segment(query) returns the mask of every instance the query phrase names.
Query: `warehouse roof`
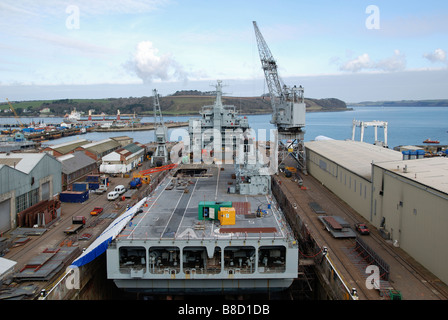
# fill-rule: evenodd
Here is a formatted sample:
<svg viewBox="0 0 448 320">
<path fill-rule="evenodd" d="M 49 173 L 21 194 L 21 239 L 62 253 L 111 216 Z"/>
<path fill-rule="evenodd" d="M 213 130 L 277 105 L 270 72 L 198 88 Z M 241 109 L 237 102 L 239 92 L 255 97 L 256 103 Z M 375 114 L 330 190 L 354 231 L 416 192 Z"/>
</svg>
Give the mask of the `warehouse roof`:
<svg viewBox="0 0 448 320">
<path fill-rule="evenodd" d="M 25 173 L 30 173 L 34 167 L 38 164 L 40 160 L 46 156 L 50 156 L 45 153 L 0 153 L 0 164 L 7 165 Z"/>
<path fill-rule="evenodd" d="M 306 148 L 324 157 L 366 179 L 371 181 L 371 166 L 372 162 L 376 163 L 378 162 L 402 160 L 402 156 L 401 152 L 375 145 L 353 140 L 323 140 L 319 141 L 313 141 L 304 143 Z"/>
<path fill-rule="evenodd" d="M 77 147 L 89 144 L 89 141 L 85 139 L 75 139 L 75 140 L 59 144 L 53 145 L 46 147 L 54 150 L 62 154 L 66 154 L 76 149 Z"/>
<path fill-rule="evenodd" d="M 78 152 L 68 154 L 68 155 L 61 156 L 56 159 L 62 163 L 62 173 L 66 174 L 70 174 L 93 164 L 97 164 L 95 163 L 97 162 L 83 152 L 82 151 L 78 151 Z"/>
<path fill-rule="evenodd" d="M 448 194 L 448 158 L 444 157 L 434 157 L 432 158 L 428 158 L 396 161 L 375 163 L 376 166 L 384 169 L 428 187 L 442 192 Z"/>
<path fill-rule="evenodd" d="M 132 153 L 137 153 L 141 151 L 143 149 L 145 149 L 145 147 L 141 144 L 137 142 L 126 145 L 122 148 L 125 149 Z"/>
<path fill-rule="evenodd" d="M 144 146 L 137 142 L 135 143 L 129 144 L 124 147 L 120 148 L 117 149 L 107 155 L 106 155 L 101 159 L 104 161 L 115 161 L 120 160 L 121 156 L 127 159 L 132 156 L 136 154 L 142 153 L 144 150 Z"/>
<path fill-rule="evenodd" d="M 90 143 L 82 146 L 82 148 L 91 152 L 100 154 L 113 149 L 117 149 L 121 145 L 119 143 L 113 140 L 108 138 L 109 139 L 106 139 Z"/>
</svg>

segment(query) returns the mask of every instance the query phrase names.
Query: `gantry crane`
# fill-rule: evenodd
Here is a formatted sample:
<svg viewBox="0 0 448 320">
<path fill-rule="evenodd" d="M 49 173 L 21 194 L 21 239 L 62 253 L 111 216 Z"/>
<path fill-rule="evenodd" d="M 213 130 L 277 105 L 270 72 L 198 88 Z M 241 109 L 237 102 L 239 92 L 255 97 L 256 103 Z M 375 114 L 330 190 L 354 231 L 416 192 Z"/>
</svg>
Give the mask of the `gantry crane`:
<svg viewBox="0 0 448 320">
<path fill-rule="evenodd" d="M 285 149 L 282 159 L 283 161 L 288 153 L 298 162 L 301 170 L 306 174 L 306 163 L 304 143 L 304 134 L 306 106 L 304 100 L 304 88 L 300 86 L 289 87 L 283 84 L 278 74 L 277 68 L 277 64 L 258 27 L 256 21 L 253 21 L 254 28 L 261 62 L 270 96 L 271 105 L 273 110 L 271 123 L 275 125 L 278 132 L 278 141 L 283 143 L 285 139 L 289 145 L 284 145 Z"/>
<path fill-rule="evenodd" d="M 151 164 L 159 167 L 168 162 L 168 153 L 166 145 L 167 140 L 167 129 L 164 123 L 159 101 L 159 96 L 156 89 L 153 90 L 154 102 L 154 125 L 156 145 L 156 149 L 151 159 Z"/>
</svg>

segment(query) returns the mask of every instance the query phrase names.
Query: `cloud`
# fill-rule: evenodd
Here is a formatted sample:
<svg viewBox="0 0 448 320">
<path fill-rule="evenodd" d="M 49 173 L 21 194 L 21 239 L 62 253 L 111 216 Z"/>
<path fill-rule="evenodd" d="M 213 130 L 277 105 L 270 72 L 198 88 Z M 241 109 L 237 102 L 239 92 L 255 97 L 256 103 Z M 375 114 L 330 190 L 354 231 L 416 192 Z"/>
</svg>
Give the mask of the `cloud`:
<svg viewBox="0 0 448 320">
<path fill-rule="evenodd" d="M 424 54 L 423 56 L 431 62 L 434 63 L 440 62 L 447 63 L 447 56 L 446 52 L 442 49 L 439 48 L 434 51 L 435 52 Z"/>
<path fill-rule="evenodd" d="M 374 61 L 370 58 L 369 54 L 365 53 L 361 55 L 354 59 L 348 61 L 340 65 L 339 69 L 342 71 L 358 72 L 364 70 L 383 71 L 390 72 L 403 71 L 406 67 L 406 62 L 405 55 L 400 52 L 399 50 L 395 50 L 393 56 L 388 58 L 383 59 L 378 61 Z"/>
<path fill-rule="evenodd" d="M 394 54 L 392 57 L 381 60 L 375 64 L 374 69 L 377 69 L 390 72 L 401 71 L 403 71 L 406 67 L 406 62 L 405 55 L 400 52 L 401 51 L 395 49 Z"/>
<path fill-rule="evenodd" d="M 182 66 L 173 58 L 171 54 L 159 54 L 159 50 L 153 46 L 152 41 L 143 41 L 138 43 L 136 50 L 132 59 L 125 63 L 124 67 L 129 71 L 136 74 L 145 83 L 150 83 L 154 80 L 178 80 L 187 81 L 188 77 Z"/>
<path fill-rule="evenodd" d="M 372 68 L 373 64 L 373 63 L 368 54 L 364 52 L 364 54 L 352 60 L 348 61 L 342 65 L 340 66 L 340 70 L 344 71 L 348 71 L 357 72 L 363 69 L 368 69 Z"/>
</svg>

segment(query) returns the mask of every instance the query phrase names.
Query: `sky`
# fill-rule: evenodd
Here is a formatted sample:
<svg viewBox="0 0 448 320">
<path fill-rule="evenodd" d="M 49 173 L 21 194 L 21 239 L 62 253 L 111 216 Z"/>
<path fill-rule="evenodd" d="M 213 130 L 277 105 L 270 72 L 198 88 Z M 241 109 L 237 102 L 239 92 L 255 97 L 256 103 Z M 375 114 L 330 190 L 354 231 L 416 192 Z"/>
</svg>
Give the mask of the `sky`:
<svg viewBox="0 0 448 320">
<path fill-rule="evenodd" d="M 223 81 L 225 94 L 235 96 L 257 96 L 268 93 L 261 67 L 252 20 L 256 22 L 278 65 L 279 75 L 286 85 L 304 85 L 306 98 L 337 98 L 347 102 L 420 99 L 448 99 L 448 1 L 440 0 L 417 1 L 413 0 L 317 0 L 313 1 L 285 0 L 270 1 L 198 0 L 0 0 L 0 102 L 27 100 L 78 98 L 98 98 L 150 96 L 154 88 L 164 95 L 180 90 L 195 90 L 210 91 L 218 79 Z"/>
</svg>

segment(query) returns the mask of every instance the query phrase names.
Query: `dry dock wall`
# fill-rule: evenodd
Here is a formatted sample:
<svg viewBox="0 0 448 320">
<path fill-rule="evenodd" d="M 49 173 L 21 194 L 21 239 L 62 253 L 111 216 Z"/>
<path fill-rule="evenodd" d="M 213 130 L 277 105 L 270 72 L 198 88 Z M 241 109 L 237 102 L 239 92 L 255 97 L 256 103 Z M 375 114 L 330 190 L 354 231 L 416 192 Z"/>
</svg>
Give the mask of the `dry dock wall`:
<svg viewBox="0 0 448 320">
<path fill-rule="evenodd" d="M 315 273 L 319 281 L 317 292 L 318 300 L 350 300 L 354 299 L 348 287 L 347 287 L 329 258 L 325 253 L 321 245 L 316 242 L 297 210 L 297 204 L 291 203 L 281 186 L 281 181 L 274 178 L 271 181 L 272 192 L 277 202 L 290 226 L 293 231 L 295 237 L 299 242 L 299 265 L 304 253 L 306 254 L 318 252 L 320 254 L 313 256 Z"/>
</svg>

